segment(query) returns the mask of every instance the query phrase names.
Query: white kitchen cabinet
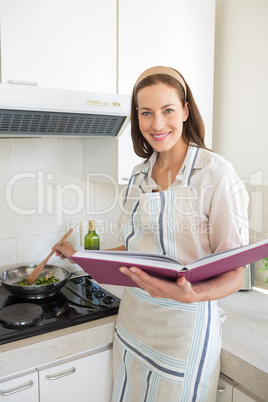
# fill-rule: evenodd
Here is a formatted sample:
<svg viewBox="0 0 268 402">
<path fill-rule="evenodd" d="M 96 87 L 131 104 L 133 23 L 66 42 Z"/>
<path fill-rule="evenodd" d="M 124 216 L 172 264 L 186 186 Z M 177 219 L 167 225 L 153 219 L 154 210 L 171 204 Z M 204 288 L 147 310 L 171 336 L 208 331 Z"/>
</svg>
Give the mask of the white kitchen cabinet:
<svg viewBox="0 0 268 402">
<path fill-rule="evenodd" d="M 236 385 L 233 389 L 233 402 L 266 402 L 262 399 L 261 399 L 244 388 L 240 385 Z M 267 401 L 268 399 L 268 394 L 267 396 Z"/>
<path fill-rule="evenodd" d="M 1 32 L 1 60 L 2 82 L 13 80 L 39 83 L 38 86 L 116 93 L 116 0 L 101 0 L 97 1 L 79 0 L 74 1 L 58 0 L 0 0 Z"/>
<path fill-rule="evenodd" d="M 31 402 L 38 402 L 39 399 L 38 375 L 37 371 L 33 371 L 33 372 L 7 380 L 0 381 L 0 399 L 7 402 L 20 402 L 24 401 Z"/>
<path fill-rule="evenodd" d="M 166 0 L 162 2 L 158 2 L 139 0 L 119 0 L 119 34 L 118 43 L 119 93 L 126 94 L 131 94 L 134 83 L 140 73 L 147 68 L 156 65 L 170 66 L 180 71 L 190 86 L 205 122 L 206 130 L 206 145 L 211 148 L 212 138 L 213 97 L 214 61 L 215 0 Z"/>
<path fill-rule="evenodd" d="M 219 379 L 217 395 L 216 402 L 265 402 L 265 401 L 244 388 L 236 382 L 231 379 L 227 377 L 221 373 Z"/>
<path fill-rule="evenodd" d="M 233 400 L 233 387 L 238 384 L 222 374 L 220 374 L 220 376 L 218 386 L 216 402 L 232 402 Z"/>
<path fill-rule="evenodd" d="M 38 368 L 40 389 L 40 402 L 50 402 L 55 400 L 55 395 L 60 395 L 60 400 L 67 402 L 72 402 L 76 401 L 83 402 L 95 401 L 102 402 L 107 402 L 111 400 L 112 384 L 112 351 L 111 347 L 107 347 L 91 351 L 87 356 L 68 361 L 68 362 L 50 365 L 43 368 Z"/>
<path fill-rule="evenodd" d="M 164 65 L 171 66 L 177 69 L 184 75 L 192 90 L 206 125 L 206 145 L 211 148 L 212 142 L 213 89 L 214 71 L 214 36 L 215 14 L 215 0 L 190 0 L 186 2 L 182 0 L 166 0 L 163 4 L 140 0 L 135 1 L 129 0 L 118 0 L 118 92 L 130 96 L 136 79 L 142 71 L 154 65 Z M 119 139 L 88 139 L 84 141 L 83 152 L 83 168 L 84 176 L 89 172 L 100 173 L 98 180 L 105 181 L 112 181 L 100 175 L 106 175 L 115 179 L 118 184 L 126 184 L 129 179 L 134 166 L 143 161 L 134 152 L 130 132 L 130 125 Z"/>
</svg>

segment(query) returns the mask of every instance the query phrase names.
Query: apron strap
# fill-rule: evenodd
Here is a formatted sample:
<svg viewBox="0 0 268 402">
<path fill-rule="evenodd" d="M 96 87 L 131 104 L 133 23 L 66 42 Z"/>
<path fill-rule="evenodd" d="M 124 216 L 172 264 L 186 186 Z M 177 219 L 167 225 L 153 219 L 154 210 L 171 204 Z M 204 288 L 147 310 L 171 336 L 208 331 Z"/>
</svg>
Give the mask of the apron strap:
<svg viewBox="0 0 268 402">
<path fill-rule="evenodd" d="M 128 197 L 129 192 L 134 185 L 137 187 L 139 187 L 141 183 L 144 179 L 145 178 L 145 174 L 144 169 L 139 170 L 139 171 L 132 175 L 128 183 L 127 189 L 125 195 L 124 203 L 126 203 L 126 201 Z"/>
<path fill-rule="evenodd" d="M 181 187 L 188 187 L 190 186 L 190 182 L 192 171 L 194 167 L 196 159 L 199 149 L 198 147 L 194 147 L 190 146 L 192 147 L 189 149 L 188 159 L 187 157 L 186 165 L 184 173 L 182 180 L 182 184 Z"/>
</svg>

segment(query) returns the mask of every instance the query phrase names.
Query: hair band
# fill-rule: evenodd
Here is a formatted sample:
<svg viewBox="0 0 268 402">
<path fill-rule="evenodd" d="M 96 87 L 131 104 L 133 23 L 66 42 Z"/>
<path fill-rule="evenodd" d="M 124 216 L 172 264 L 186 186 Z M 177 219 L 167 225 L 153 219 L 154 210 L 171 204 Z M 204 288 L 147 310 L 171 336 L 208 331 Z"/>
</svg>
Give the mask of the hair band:
<svg viewBox="0 0 268 402">
<path fill-rule="evenodd" d="M 185 94 L 185 99 L 186 101 L 187 95 L 186 85 L 181 75 L 175 70 L 169 67 L 160 66 L 156 66 L 148 69 L 143 72 L 138 78 L 135 84 L 135 89 L 139 83 L 145 78 L 148 76 L 156 74 L 165 74 L 171 76 L 177 80 L 182 86 L 184 90 Z"/>
</svg>

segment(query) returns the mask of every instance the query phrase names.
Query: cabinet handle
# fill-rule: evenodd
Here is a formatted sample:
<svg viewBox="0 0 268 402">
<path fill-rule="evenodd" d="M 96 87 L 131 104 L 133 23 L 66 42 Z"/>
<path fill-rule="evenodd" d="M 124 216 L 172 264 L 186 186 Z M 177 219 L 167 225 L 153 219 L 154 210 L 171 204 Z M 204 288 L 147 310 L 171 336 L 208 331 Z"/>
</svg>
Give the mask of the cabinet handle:
<svg viewBox="0 0 268 402">
<path fill-rule="evenodd" d="M 226 391 L 226 388 L 224 387 L 218 387 L 217 392 L 222 393 Z"/>
<path fill-rule="evenodd" d="M 7 82 L 10 84 L 27 85 L 34 86 L 37 86 L 37 82 L 28 81 L 14 80 L 9 80 Z"/>
<path fill-rule="evenodd" d="M 75 367 L 73 367 L 68 371 L 64 372 L 60 374 L 54 375 L 46 375 L 45 378 L 49 380 L 56 380 L 58 379 L 72 374 L 75 373 L 76 370 Z"/>
<path fill-rule="evenodd" d="M 8 396 L 13 394 L 27 389 L 32 387 L 33 385 L 33 381 L 31 380 L 23 386 L 20 386 L 7 391 L 0 391 L 0 394 L 3 396 Z"/>
</svg>

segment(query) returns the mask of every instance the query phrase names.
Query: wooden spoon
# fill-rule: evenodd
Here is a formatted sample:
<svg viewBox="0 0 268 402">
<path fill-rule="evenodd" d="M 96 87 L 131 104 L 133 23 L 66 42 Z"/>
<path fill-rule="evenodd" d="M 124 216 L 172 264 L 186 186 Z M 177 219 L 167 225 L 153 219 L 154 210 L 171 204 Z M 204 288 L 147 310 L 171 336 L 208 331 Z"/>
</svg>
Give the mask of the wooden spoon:
<svg viewBox="0 0 268 402">
<path fill-rule="evenodd" d="M 27 283 L 31 285 L 40 274 L 47 263 L 48 261 L 54 253 L 56 251 L 51 251 L 49 255 L 38 265 L 37 265 L 28 277 L 27 279 Z M 62 238 L 56 245 L 61 245 L 69 236 L 72 233 L 73 229 L 71 228 Z"/>
</svg>

